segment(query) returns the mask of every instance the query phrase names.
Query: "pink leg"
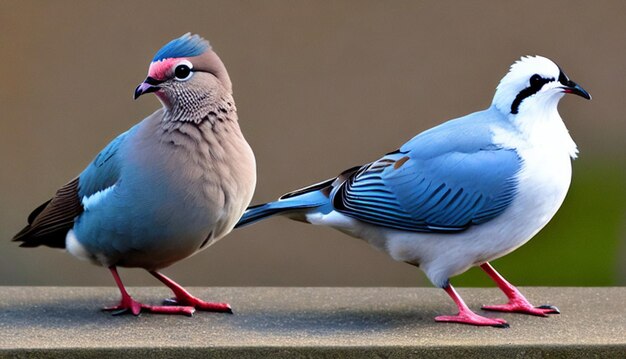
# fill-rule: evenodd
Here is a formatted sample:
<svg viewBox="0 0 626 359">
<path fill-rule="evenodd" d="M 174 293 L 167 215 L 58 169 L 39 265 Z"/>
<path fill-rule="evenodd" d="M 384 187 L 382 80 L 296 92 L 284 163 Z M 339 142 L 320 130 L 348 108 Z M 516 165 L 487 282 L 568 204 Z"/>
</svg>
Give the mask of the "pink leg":
<svg viewBox="0 0 626 359">
<path fill-rule="evenodd" d="M 508 328 L 509 324 L 505 320 L 497 318 L 488 318 L 480 316 L 470 310 L 462 299 L 452 286 L 449 284 L 443 288 L 454 301 L 459 309 L 458 315 L 454 316 L 438 316 L 434 319 L 439 322 L 452 322 L 475 325 L 478 326 L 490 326 L 504 328 Z"/>
<path fill-rule="evenodd" d="M 534 307 L 520 292 L 520 291 L 503 278 L 488 262 L 481 265 L 481 267 L 496 283 L 509 300 L 508 304 L 499 305 L 483 306 L 482 309 L 487 310 L 506 312 L 512 312 L 528 314 L 539 316 L 546 316 L 549 314 L 560 314 L 558 308 L 548 305 L 543 305 L 538 307 Z"/>
<path fill-rule="evenodd" d="M 150 273 L 173 291 L 175 298 L 167 299 L 165 303 L 176 305 L 180 305 L 189 306 L 199 310 L 207 311 L 233 313 L 229 304 L 223 303 L 205 302 L 193 296 L 181 286 L 166 276 L 156 271 L 150 271 Z"/>
<path fill-rule="evenodd" d="M 112 315 L 120 315 L 129 312 L 136 316 L 140 314 L 142 311 L 151 313 L 172 314 L 181 314 L 191 316 L 195 311 L 193 307 L 185 306 L 151 306 L 135 301 L 127 292 L 120 278 L 115 266 L 110 266 L 110 270 L 122 295 L 120 303 L 115 306 L 102 308 L 106 311 L 114 311 Z"/>
</svg>

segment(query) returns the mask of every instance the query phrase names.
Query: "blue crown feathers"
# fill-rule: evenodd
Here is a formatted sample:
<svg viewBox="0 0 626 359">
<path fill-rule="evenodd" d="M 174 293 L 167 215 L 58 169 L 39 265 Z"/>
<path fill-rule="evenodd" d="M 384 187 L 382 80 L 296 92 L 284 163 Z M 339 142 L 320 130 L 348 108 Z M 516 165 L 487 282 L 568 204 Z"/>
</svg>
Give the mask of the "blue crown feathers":
<svg viewBox="0 0 626 359">
<path fill-rule="evenodd" d="M 187 33 L 171 41 L 160 49 L 155 55 L 152 62 L 158 61 L 168 58 L 191 57 L 200 55 L 210 48 L 209 42 L 198 35 L 189 33 Z"/>
</svg>

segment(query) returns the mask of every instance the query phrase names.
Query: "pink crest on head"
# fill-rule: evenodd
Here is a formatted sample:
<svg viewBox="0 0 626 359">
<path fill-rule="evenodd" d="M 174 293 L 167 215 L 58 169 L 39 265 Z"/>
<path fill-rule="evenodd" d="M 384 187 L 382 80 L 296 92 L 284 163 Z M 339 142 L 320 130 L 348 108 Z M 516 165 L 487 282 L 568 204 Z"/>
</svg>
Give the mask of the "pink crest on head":
<svg viewBox="0 0 626 359">
<path fill-rule="evenodd" d="M 174 64 L 180 61 L 180 58 L 174 59 L 176 58 L 168 58 L 158 61 L 152 62 L 149 67 L 148 76 L 158 80 L 164 80 L 168 77 L 168 73 Z"/>
</svg>

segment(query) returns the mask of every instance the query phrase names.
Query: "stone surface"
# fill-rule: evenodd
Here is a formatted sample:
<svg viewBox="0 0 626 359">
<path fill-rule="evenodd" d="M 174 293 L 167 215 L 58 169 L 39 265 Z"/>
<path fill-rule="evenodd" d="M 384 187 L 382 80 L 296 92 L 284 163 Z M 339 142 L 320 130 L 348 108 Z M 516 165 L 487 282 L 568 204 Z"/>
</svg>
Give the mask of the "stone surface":
<svg viewBox="0 0 626 359">
<path fill-rule="evenodd" d="M 437 323 L 432 319 L 439 314 L 453 314 L 457 309 L 442 290 L 431 288 L 191 288 L 191 292 L 206 300 L 228 301 L 235 311 L 234 315 L 200 312 L 191 317 L 143 314 L 137 318 L 129 315 L 115 317 L 98 309 L 102 306 L 113 304 L 118 300 L 117 290 L 112 287 L 3 287 L 0 291 L 0 356 L 75 357 L 142 357 L 161 358 L 177 356 L 192 357 L 256 357 L 261 355 L 275 357 L 437 357 L 619 357 L 626 358 L 626 288 L 521 288 L 522 292 L 536 305 L 549 303 L 560 307 L 562 314 L 543 318 L 524 315 L 483 312 L 478 310 L 481 304 L 503 303 L 505 299 L 496 288 L 459 288 L 460 292 L 470 307 L 483 315 L 505 318 L 512 326 L 508 329 Z M 169 295 L 166 288 L 129 288 L 136 299 L 154 303 Z"/>
</svg>

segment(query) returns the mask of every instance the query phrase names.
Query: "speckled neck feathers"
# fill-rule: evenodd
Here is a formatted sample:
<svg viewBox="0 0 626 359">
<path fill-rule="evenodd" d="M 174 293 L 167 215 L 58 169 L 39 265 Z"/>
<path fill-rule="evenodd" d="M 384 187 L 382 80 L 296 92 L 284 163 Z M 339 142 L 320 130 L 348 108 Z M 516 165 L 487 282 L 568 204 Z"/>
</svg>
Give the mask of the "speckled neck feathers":
<svg viewBox="0 0 626 359">
<path fill-rule="evenodd" d="M 237 122 L 238 118 L 234 101 L 231 95 L 223 93 L 217 98 L 216 94 L 209 92 L 204 93 L 196 92 L 188 92 L 179 94 L 179 101 L 175 104 L 164 109 L 163 122 L 179 122 L 192 123 L 198 125 L 206 121 L 213 125 L 230 121 Z"/>
</svg>

